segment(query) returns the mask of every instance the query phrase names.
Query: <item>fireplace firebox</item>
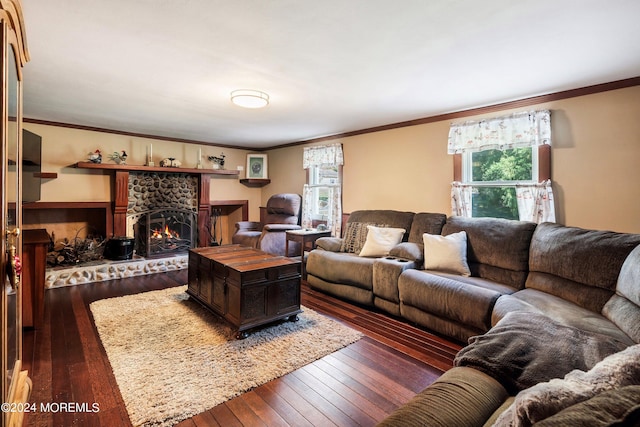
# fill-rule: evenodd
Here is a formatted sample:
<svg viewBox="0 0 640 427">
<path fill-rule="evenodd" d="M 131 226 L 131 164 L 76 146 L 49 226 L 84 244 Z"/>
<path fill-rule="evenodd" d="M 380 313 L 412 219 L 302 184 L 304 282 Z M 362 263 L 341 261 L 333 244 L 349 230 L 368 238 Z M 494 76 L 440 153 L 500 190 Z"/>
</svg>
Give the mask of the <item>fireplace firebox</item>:
<svg viewBox="0 0 640 427">
<path fill-rule="evenodd" d="M 165 256 L 172 254 L 184 253 L 197 245 L 197 217 L 193 212 L 184 210 L 164 210 L 151 211 L 141 215 L 135 224 L 134 230 L 136 253 L 141 256 L 149 258 Z"/>
</svg>

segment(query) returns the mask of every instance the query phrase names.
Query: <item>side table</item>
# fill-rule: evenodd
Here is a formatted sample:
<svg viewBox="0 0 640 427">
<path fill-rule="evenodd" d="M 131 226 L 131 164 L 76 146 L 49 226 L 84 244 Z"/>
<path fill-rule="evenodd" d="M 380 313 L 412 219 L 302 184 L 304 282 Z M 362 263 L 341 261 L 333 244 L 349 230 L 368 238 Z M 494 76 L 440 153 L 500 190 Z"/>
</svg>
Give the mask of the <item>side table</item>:
<svg viewBox="0 0 640 427">
<path fill-rule="evenodd" d="M 290 230 L 286 231 L 285 252 L 285 256 L 289 257 L 289 241 L 299 242 L 301 247 L 300 253 L 301 259 L 301 274 L 303 279 L 306 279 L 306 273 L 304 257 L 305 246 L 309 244 L 311 249 L 315 248 L 315 241 L 321 237 L 331 237 L 331 230 L 322 231 L 315 229 L 300 229 L 298 230 Z"/>
</svg>

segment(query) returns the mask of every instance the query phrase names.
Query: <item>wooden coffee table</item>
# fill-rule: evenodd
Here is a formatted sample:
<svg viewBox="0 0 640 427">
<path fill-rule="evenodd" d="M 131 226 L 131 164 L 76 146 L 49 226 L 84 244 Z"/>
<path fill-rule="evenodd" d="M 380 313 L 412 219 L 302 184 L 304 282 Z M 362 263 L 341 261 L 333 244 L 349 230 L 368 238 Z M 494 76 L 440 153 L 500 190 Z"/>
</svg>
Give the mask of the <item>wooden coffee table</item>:
<svg viewBox="0 0 640 427">
<path fill-rule="evenodd" d="M 256 249 L 237 245 L 222 245 L 224 246 L 190 249 L 189 254 L 188 285 L 187 293 L 207 308 L 231 323 L 237 330 L 237 339 L 247 338 L 249 330 L 281 319 L 297 320 L 297 314 L 301 313 L 300 304 L 301 266 L 300 261 L 267 253 Z"/>
</svg>

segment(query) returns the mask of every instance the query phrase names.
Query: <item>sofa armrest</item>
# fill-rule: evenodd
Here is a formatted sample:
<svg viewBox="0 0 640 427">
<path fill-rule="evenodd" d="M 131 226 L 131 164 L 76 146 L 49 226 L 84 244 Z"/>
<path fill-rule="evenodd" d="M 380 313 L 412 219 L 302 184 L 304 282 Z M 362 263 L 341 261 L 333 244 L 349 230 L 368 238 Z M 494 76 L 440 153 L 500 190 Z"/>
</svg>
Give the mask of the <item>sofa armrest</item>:
<svg viewBox="0 0 640 427">
<path fill-rule="evenodd" d="M 284 232 L 288 230 L 297 230 L 301 229 L 301 226 L 293 224 L 266 224 L 263 229 L 263 231 L 270 232 Z"/>
<path fill-rule="evenodd" d="M 260 222 L 252 221 L 240 221 L 235 224 L 236 231 L 261 231 L 262 229 L 262 225 Z"/>
<path fill-rule="evenodd" d="M 432 426 L 442 427 L 457 426 L 482 427 L 501 406 L 508 397 L 508 393 L 496 380 L 485 374 L 472 368 L 455 367 L 446 372 L 437 380 L 417 395 L 408 403 L 401 407 L 380 423 L 377 427 Z"/>
<path fill-rule="evenodd" d="M 392 256 L 405 259 L 416 262 L 417 265 L 422 264 L 424 257 L 424 250 L 422 245 L 416 243 L 408 242 L 403 242 L 393 247 L 390 251 L 388 255 Z"/>
<path fill-rule="evenodd" d="M 322 237 L 317 239 L 315 243 L 317 248 L 332 252 L 339 252 L 342 245 L 342 238 L 332 237 Z"/>
</svg>

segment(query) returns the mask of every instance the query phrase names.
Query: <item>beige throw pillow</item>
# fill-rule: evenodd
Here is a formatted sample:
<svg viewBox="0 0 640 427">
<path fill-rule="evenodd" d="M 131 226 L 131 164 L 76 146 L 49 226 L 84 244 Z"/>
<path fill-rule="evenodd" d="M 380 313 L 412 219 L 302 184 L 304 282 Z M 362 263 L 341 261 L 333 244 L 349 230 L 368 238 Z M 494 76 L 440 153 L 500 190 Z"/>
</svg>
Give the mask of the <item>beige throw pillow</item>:
<svg viewBox="0 0 640 427">
<path fill-rule="evenodd" d="M 405 230 L 400 228 L 380 227 L 369 225 L 366 240 L 359 254 L 362 257 L 367 257 L 384 256 L 388 254 L 391 249 L 402 241 Z"/>
<path fill-rule="evenodd" d="M 427 270 L 436 270 L 468 276 L 471 275 L 467 260 L 467 238 L 465 230 L 444 236 L 429 234 L 427 233 L 423 234 L 424 252 L 424 268 Z"/>
</svg>

